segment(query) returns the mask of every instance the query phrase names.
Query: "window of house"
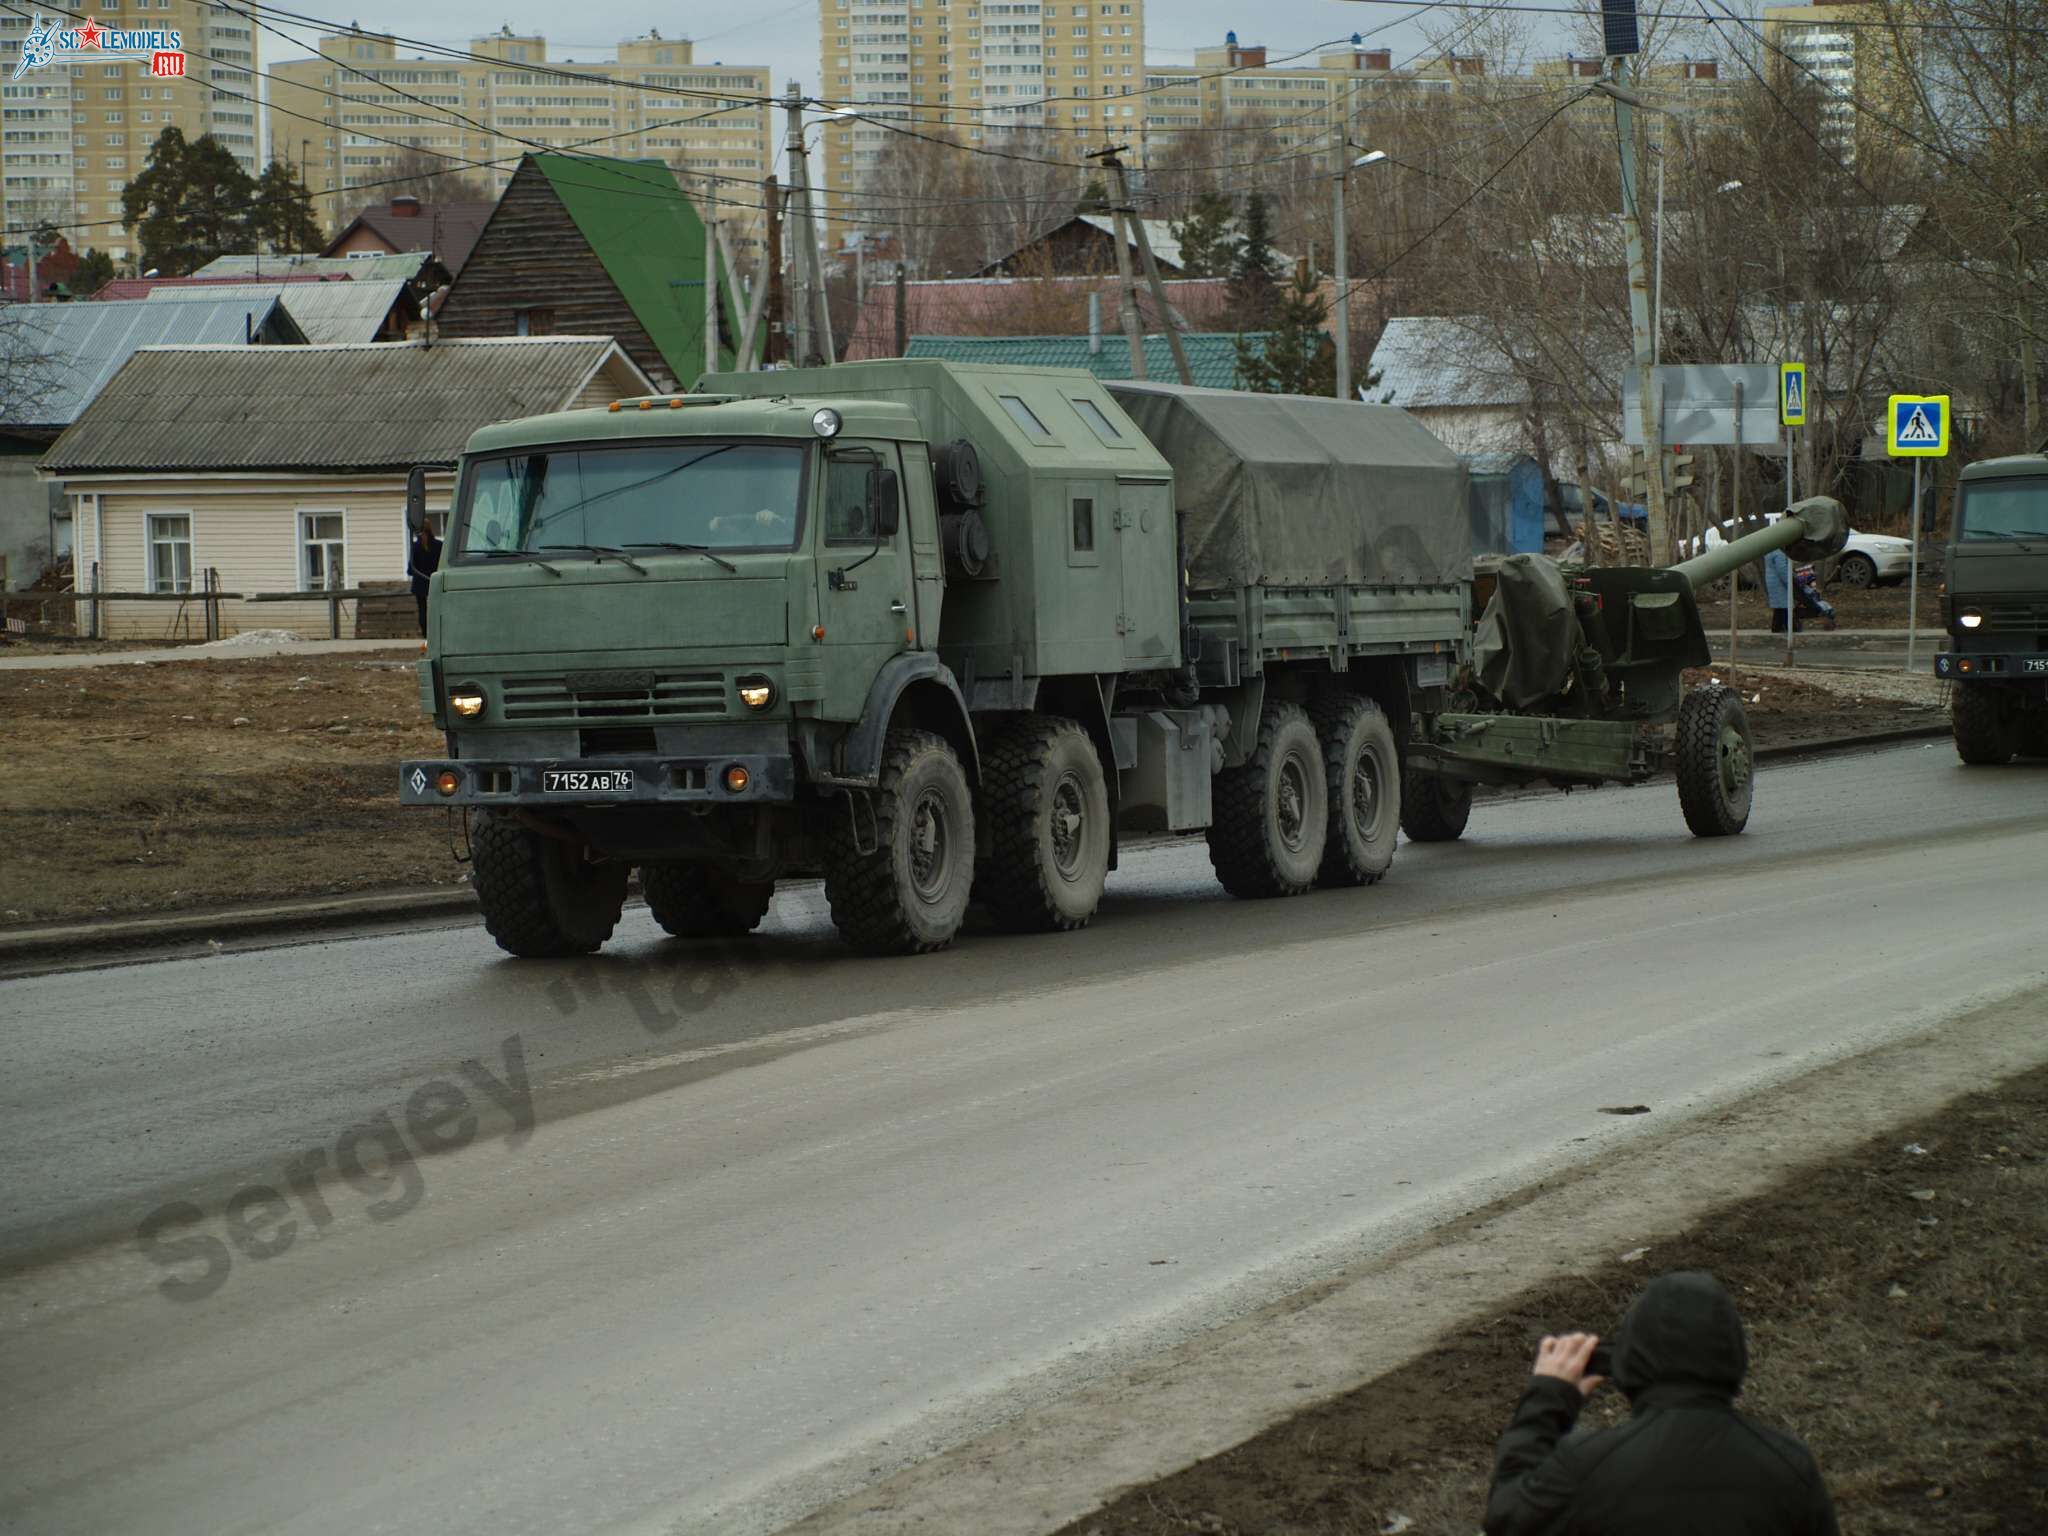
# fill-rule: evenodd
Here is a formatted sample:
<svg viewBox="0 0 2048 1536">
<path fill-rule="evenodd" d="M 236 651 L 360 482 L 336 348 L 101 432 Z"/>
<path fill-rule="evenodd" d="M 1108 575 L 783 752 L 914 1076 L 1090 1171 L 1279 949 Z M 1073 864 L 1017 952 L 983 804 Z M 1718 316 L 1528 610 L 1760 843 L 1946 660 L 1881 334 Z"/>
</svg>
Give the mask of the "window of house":
<svg viewBox="0 0 2048 1536">
<path fill-rule="evenodd" d="M 300 512 L 301 590 L 318 590 L 346 587 L 345 516 L 341 511 Z"/>
<path fill-rule="evenodd" d="M 150 514 L 146 520 L 151 590 L 155 592 L 188 592 L 192 590 L 192 551 L 190 514 Z"/>
<path fill-rule="evenodd" d="M 552 334 L 554 330 L 554 315 L 551 308 L 541 307 L 515 309 L 514 314 L 515 334 L 519 336 L 536 336 Z"/>
</svg>

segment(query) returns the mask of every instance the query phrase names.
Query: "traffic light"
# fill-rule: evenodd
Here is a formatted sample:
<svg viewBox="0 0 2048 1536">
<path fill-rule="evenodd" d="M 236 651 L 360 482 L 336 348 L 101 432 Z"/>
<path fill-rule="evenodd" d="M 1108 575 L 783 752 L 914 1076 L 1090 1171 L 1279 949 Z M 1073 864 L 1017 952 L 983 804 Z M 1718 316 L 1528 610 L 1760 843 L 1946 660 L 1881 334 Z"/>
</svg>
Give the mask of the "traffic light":
<svg viewBox="0 0 2048 1536">
<path fill-rule="evenodd" d="M 1690 487 L 1696 482 L 1693 471 L 1694 455 L 1683 451 L 1682 445 L 1676 445 L 1670 450 L 1669 471 L 1666 488 L 1674 491 Z"/>
</svg>

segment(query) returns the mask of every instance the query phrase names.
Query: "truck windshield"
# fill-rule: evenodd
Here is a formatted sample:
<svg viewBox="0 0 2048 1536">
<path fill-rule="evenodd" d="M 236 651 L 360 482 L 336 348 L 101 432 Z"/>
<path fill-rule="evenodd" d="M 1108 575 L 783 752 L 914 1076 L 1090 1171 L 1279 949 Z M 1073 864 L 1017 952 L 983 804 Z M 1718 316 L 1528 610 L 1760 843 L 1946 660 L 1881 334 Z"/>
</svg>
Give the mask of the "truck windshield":
<svg viewBox="0 0 2048 1536">
<path fill-rule="evenodd" d="M 2048 479 L 2015 479 L 1969 483 L 1965 484 L 1960 519 L 1960 537 L 1964 540 L 1982 540 L 2048 537 Z"/>
<path fill-rule="evenodd" d="M 678 545 L 718 549 L 793 549 L 797 538 L 805 450 L 802 446 L 695 440 L 655 445 L 551 448 L 476 461 L 466 478 L 456 548 L 460 555 L 486 555 L 498 551 L 576 551 L 592 547 L 631 548 Z"/>
</svg>

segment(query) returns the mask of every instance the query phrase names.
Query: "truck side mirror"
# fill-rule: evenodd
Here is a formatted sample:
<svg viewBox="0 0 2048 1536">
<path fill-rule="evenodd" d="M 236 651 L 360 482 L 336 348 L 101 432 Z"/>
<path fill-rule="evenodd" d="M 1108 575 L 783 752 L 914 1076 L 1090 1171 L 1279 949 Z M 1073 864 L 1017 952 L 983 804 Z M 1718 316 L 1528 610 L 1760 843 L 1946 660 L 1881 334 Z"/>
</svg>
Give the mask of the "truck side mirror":
<svg viewBox="0 0 2048 1536">
<path fill-rule="evenodd" d="M 894 470 L 878 467 L 870 471 L 868 482 L 868 520 L 878 539 L 893 538 L 898 531 L 900 523 L 899 477 Z"/>
<path fill-rule="evenodd" d="M 421 464 L 410 469 L 407 477 L 405 499 L 405 520 L 408 530 L 415 535 L 419 534 L 426 526 L 426 486 L 427 468 Z"/>
</svg>

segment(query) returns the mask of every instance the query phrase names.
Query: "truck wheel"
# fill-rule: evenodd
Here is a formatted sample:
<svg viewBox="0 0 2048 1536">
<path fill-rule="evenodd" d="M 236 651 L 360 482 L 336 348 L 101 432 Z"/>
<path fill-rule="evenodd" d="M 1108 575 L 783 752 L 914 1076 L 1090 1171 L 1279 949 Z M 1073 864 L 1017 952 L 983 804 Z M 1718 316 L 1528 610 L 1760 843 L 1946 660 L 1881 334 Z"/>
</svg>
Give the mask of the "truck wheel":
<svg viewBox="0 0 2048 1536">
<path fill-rule="evenodd" d="M 2020 755 L 2036 758 L 2048 758 L 2048 704 L 2039 704 L 2019 718 L 2016 728 L 2016 748 Z"/>
<path fill-rule="evenodd" d="M 920 953 L 949 945 L 962 922 L 971 892 L 975 859 L 975 824 L 970 790 L 957 756 L 943 737 L 922 730 L 894 729 L 888 733 L 877 787 L 871 794 L 872 820 L 842 803 L 826 808 L 825 891 L 840 937 L 855 948 L 874 954 Z"/>
<path fill-rule="evenodd" d="M 1732 836 L 1744 830 L 1752 804 L 1754 747 L 1751 731 L 1738 696 L 1719 684 L 1693 688 L 1680 705 L 1676 738 L 1676 774 L 1681 805 L 1687 826 L 1697 837 Z"/>
<path fill-rule="evenodd" d="M 1389 722 L 1376 702 L 1351 694 L 1320 703 L 1312 715 L 1323 749 L 1329 821 L 1317 882 L 1325 887 L 1362 886 L 1376 883 L 1388 871 L 1396 852 L 1402 800 L 1398 749 Z"/>
<path fill-rule="evenodd" d="M 1003 927 L 1016 931 L 1066 931 L 1086 926 L 1096 911 L 1106 882 L 1110 844 L 1109 797 L 1099 754 L 1085 730 L 1073 720 L 1036 716 L 1017 721 L 983 749 L 975 891 Z"/>
<path fill-rule="evenodd" d="M 643 893 L 655 921 L 670 935 L 680 938 L 746 935 L 756 929 L 768 910 L 775 890 L 772 882 L 741 882 L 707 866 L 676 862 L 641 865 L 640 876 Z"/>
<path fill-rule="evenodd" d="M 1269 702 L 1262 716 L 1255 750 L 1244 764 L 1217 775 L 1213 793 L 1214 818 L 1207 834 L 1210 860 L 1221 885 L 1235 897 L 1267 897 L 1300 895 L 1313 887 L 1325 851 L 1328 823 L 1328 798 L 1322 749 L 1308 715 L 1298 704 Z"/>
<path fill-rule="evenodd" d="M 520 958 L 553 958 L 594 953 L 612 935 L 623 906 L 629 869 L 622 863 L 588 861 L 577 844 L 542 834 L 496 813 L 482 812 L 472 833 L 474 880 L 487 930 L 502 949 Z"/>
<path fill-rule="evenodd" d="M 1472 804 L 1473 792 L 1471 783 L 1409 769 L 1404 773 L 1401 806 L 1401 827 L 1410 839 L 1417 842 L 1456 841 L 1466 829 Z"/>
<path fill-rule="evenodd" d="M 1975 686 L 1964 682 L 1956 686 L 1951 697 L 1952 736 L 1961 762 L 1978 766 L 1998 766 L 2010 761 L 2018 749 L 2017 733 L 2008 700 L 1995 686 Z"/>
</svg>

